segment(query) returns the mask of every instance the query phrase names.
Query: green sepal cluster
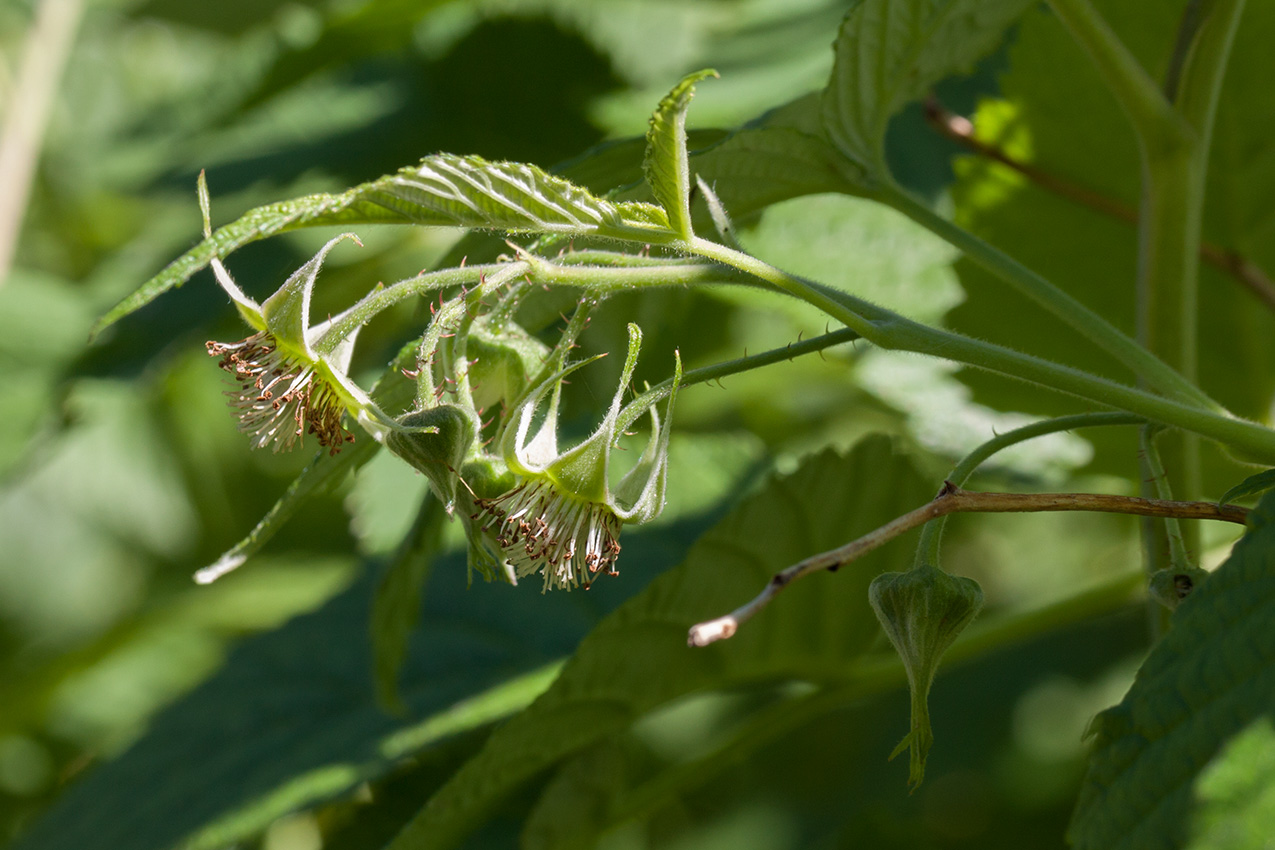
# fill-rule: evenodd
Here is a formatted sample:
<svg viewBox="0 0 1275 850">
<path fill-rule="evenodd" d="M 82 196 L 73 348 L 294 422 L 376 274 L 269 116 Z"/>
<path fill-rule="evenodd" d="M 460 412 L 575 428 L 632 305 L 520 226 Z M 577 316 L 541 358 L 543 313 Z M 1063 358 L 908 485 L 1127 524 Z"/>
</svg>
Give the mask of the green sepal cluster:
<svg viewBox="0 0 1275 850">
<path fill-rule="evenodd" d="M 928 706 L 928 694 L 942 656 L 960 634 L 977 616 L 983 605 L 983 591 L 974 579 L 952 576 L 928 563 L 904 573 L 890 572 L 877 576 L 869 586 L 869 601 L 884 631 L 904 663 L 911 693 L 911 729 L 890 755 L 891 760 L 905 749 L 910 749 L 909 787 L 913 790 L 923 781 L 926 759 L 933 742 Z"/>
</svg>

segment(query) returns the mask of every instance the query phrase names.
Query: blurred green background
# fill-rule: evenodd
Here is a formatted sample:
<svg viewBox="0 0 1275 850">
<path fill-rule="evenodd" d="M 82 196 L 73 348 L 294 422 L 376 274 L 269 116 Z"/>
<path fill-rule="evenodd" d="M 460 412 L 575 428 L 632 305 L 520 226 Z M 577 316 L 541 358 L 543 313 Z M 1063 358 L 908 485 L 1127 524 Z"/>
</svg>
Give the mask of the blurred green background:
<svg viewBox="0 0 1275 850">
<path fill-rule="evenodd" d="M 982 406 L 955 370 L 922 359 L 849 348 L 687 391 L 678 407 L 669 514 L 626 547 L 621 578 L 583 597 L 558 598 L 479 584 L 466 591 L 455 557 L 435 569 L 418 638 L 402 686 L 461 670 L 474 682 L 431 695 L 432 712 L 501 684 L 513 689 L 452 731 L 421 732 L 419 718 L 379 714 L 372 697 L 365 611 L 378 568 L 412 523 L 423 480 L 386 455 L 310 504 L 242 571 L 207 589 L 189 578 L 246 533 L 310 458 L 251 453 L 221 401 L 222 376 L 202 350 L 205 339 L 238 339 L 237 319 L 207 272 L 118 325 L 91 348 L 85 342 L 90 322 L 199 238 L 194 176 L 206 168 L 216 226 L 261 203 L 369 180 L 439 150 L 558 165 L 600 143 L 641 133 L 654 103 L 683 73 L 711 65 L 722 79 L 702 85 L 689 117 L 693 128 L 731 127 L 825 83 L 843 4 L 829 0 L 585 0 L 249 2 L 62 2 L 71 20 L 65 66 L 52 68 L 47 120 L 22 217 L 0 223 L 17 237 L 0 284 L 0 842 L 19 836 L 96 770 L 140 741 L 148 783 L 188 784 L 240 738 L 225 737 L 190 755 L 181 742 L 242 709 L 244 730 L 260 720 L 250 709 L 304 690 L 320 706 L 330 693 L 359 707 L 363 733 L 320 723 L 337 741 L 310 760 L 292 758 L 317 743 L 303 738 L 246 758 L 278 769 L 243 781 L 271 806 L 240 799 L 123 846 L 168 847 L 234 808 L 241 819 L 197 845 L 294 850 L 379 847 L 485 739 L 496 720 L 534 696 L 592 625 L 685 554 L 688 544 L 770 470 L 791 471 L 808 452 L 884 431 L 917 471 L 919 500 L 958 455 L 1043 406 L 1021 388 L 973 385 L 1005 413 Z M 906 728 L 906 692 L 895 687 L 806 718 L 758 745 L 727 749 L 725 762 L 606 827 L 584 823 L 575 836 L 554 817 L 562 794 L 585 810 L 597 788 L 575 777 L 609 776 L 620 790 L 722 745 L 754 708 L 783 695 L 774 686 L 694 695 L 658 709 L 517 791 L 471 839 L 471 846 L 657 848 L 1059 847 L 1083 766 L 1080 735 L 1090 715 L 1119 698 L 1146 647 L 1143 607 L 1128 608 L 945 672 L 932 694 L 937 743 L 925 786 L 908 796 L 905 765 L 884 760 Z M 970 275 L 950 248 L 893 213 L 849 197 L 817 196 L 782 203 L 744 226 L 745 246 L 765 259 L 933 323 L 963 302 Z M 982 580 L 993 610 L 1043 604 L 1139 565 L 1135 524 L 1129 519 L 1064 515 L 954 521 L 947 567 Z M 822 332 L 825 322 L 810 311 L 752 293 L 674 293 L 618 298 L 602 309 L 585 347 L 615 351 L 626 321 L 638 321 L 649 337 L 639 379 L 662 380 L 674 346 L 696 367 Z M 1015 214 L 1015 195 L 968 161 L 953 195 L 952 149 L 911 109 L 894 122 L 890 143 L 897 173 L 909 185 L 988 231 Z M 1007 454 L 982 484 L 1135 492 L 1132 444 L 1109 440 L 1096 466 L 1090 442 L 1068 434 Z M 362 233 L 365 249 L 334 252 L 317 293 L 319 313 L 439 261 L 460 234 L 390 227 Z M 330 234 L 301 232 L 248 247 L 227 264 L 250 295 L 267 294 Z M 6 129 L 17 122 L 23 56 L 33 48 L 40 2 L 0 4 L 0 109 Z M 404 307 L 368 331 L 354 366 L 365 385 L 426 312 Z M 939 92 L 959 112 L 995 98 L 1012 52 L 1005 49 Z M 615 379 L 603 369 L 574 387 L 572 428 L 583 434 Z M 289 779 L 345 760 L 364 766 L 284 800 Z M 407 729 L 419 734 L 367 768 L 361 743 Z M 1214 561 L 1233 535 L 1206 529 Z M 1266 390 L 1245 412 L 1270 406 Z"/>
</svg>

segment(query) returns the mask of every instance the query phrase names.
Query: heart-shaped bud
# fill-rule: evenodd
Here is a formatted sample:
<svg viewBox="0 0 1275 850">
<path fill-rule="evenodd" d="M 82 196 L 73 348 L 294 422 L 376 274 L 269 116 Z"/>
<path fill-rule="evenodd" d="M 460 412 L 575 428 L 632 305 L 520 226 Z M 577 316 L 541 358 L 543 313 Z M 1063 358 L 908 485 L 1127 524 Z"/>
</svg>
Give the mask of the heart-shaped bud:
<svg viewBox="0 0 1275 850">
<path fill-rule="evenodd" d="M 933 743 L 928 707 L 928 694 L 942 656 L 968 624 L 977 616 L 983 605 L 983 593 L 977 582 L 969 578 L 952 576 L 931 565 L 924 565 L 904 573 L 885 573 L 875 578 L 869 588 L 869 600 L 883 629 L 903 661 L 908 678 L 911 696 L 911 730 L 890 755 L 892 759 L 906 748 L 910 750 L 909 786 L 914 790 L 923 780 L 926 758 Z"/>
<path fill-rule="evenodd" d="M 441 405 L 427 409 L 409 412 L 397 419 L 397 426 L 389 431 L 385 442 L 388 448 L 416 469 L 427 476 L 436 494 L 449 513 L 453 510 L 459 471 L 467 459 L 479 433 L 479 424 L 472 410 L 456 405 Z"/>
</svg>

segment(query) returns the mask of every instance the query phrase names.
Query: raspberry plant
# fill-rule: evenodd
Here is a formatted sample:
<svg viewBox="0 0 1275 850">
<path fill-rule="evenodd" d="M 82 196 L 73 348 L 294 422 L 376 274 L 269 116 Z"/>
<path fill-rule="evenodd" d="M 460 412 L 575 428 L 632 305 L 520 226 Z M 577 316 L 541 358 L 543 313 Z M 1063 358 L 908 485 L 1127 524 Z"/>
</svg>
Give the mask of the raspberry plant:
<svg viewBox="0 0 1275 850">
<path fill-rule="evenodd" d="M 1114 651 L 1086 661 L 1091 674 L 1142 648 L 1136 675 L 1118 703 L 1092 719 L 1083 774 L 1063 778 L 1069 845 L 1081 848 L 1242 847 L 1269 833 L 1273 634 L 1270 619 L 1273 432 L 1268 354 L 1275 289 L 1265 277 L 1263 187 L 1270 178 L 1252 128 L 1263 101 L 1252 76 L 1275 16 L 1237 0 L 1192 0 L 1171 13 L 1128 2 L 861 0 L 840 11 L 827 83 L 723 132 L 695 130 L 695 92 L 729 84 L 730 70 L 689 73 L 654 107 L 645 136 L 586 150 L 564 166 L 441 152 L 341 191 L 305 194 L 257 207 L 214 229 L 217 181 L 197 178 L 204 238 L 95 321 L 98 348 L 210 275 L 249 327 L 242 341 L 205 343 L 231 381 L 225 395 L 247 448 L 316 453 L 249 532 L 194 573 L 199 584 L 244 582 L 293 526 L 347 480 L 387 468 L 415 482 L 413 511 L 352 584 L 317 611 L 247 642 L 218 674 L 159 714 L 130 748 L 74 784 L 18 836 L 18 847 L 221 847 L 272 836 L 290 816 L 311 824 L 320 846 L 436 848 L 507 840 L 515 828 L 524 847 L 653 846 L 699 841 L 693 803 L 719 784 L 734 801 L 775 792 L 762 765 L 803 772 L 783 746 L 834 735 L 870 777 L 892 776 L 886 829 L 823 766 L 802 773 L 813 808 L 775 803 L 779 825 L 735 846 L 881 845 L 893 828 L 923 846 L 1022 846 L 1030 818 L 966 825 L 957 811 L 980 811 L 954 762 L 962 715 L 929 699 L 1012 658 L 1036 675 L 1067 667 L 1045 647 L 1126 614 Z M 904 256 L 928 239 L 958 261 L 967 303 L 949 311 L 887 308 L 845 281 L 789 272 L 756 247 L 784 201 L 840 194 L 907 231 Z M 1016 604 L 996 570 L 979 566 L 978 517 L 943 539 L 951 513 L 1140 515 L 1141 561 L 1033 604 Z M 871 435 L 864 378 L 882 350 L 948 364 L 982 401 L 1036 413 L 955 449 L 887 411 L 895 436 Z M 723 381 L 762 381 L 750 405 L 782 412 L 812 386 L 835 395 L 835 415 L 783 422 L 775 448 L 694 448 L 741 413 L 712 395 Z M 994 466 L 1001 452 L 1069 431 L 1097 435 L 1094 488 L 1060 491 L 1046 474 Z M 393 225 L 467 233 L 418 272 L 387 282 L 356 255 L 363 242 Z M 340 229 L 259 303 L 235 281 L 250 244 L 314 228 Z M 915 177 L 917 151 L 893 148 L 923 105 L 932 130 L 966 148 L 947 196 L 927 195 Z M 740 316 L 790 310 L 824 330 L 722 359 L 708 340 Z M 944 109 L 936 94 L 958 76 L 999 63 L 999 79 L 968 121 Z M 1243 526 L 1231 554 L 1210 559 L 1200 520 Z M 1013 558 L 1048 576 L 1057 546 L 1027 544 Z M 831 721 L 868 704 L 872 732 L 860 738 Z M 815 354 L 829 358 L 811 386 L 784 377 Z M 1089 123 L 1128 134 L 1106 162 L 1094 160 L 1111 137 L 1089 135 Z M 668 307 L 687 292 L 703 314 L 686 323 Z M 908 824 L 907 805 L 924 805 L 940 826 Z M 969 704 L 1008 710 L 984 684 Z M 339 257 L 342 303 L 324 293 Z M 732 785 L 734 763 L 754 765 L 746 780 Z M 886 762 L 907 749 L 906 778 Z M 513 828 L 502 803 L 523 800 Z M 696 478 L 713 494 L 695 504 Z M 271 658 L 290 665 L 277 683 Z"/>
</svg>

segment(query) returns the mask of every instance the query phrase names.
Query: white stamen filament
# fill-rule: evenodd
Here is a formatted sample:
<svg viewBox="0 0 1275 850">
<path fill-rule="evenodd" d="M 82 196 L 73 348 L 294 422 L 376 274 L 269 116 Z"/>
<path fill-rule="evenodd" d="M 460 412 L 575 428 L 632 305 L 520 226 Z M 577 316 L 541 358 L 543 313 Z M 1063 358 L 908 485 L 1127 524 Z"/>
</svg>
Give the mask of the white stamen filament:
<svg viewBox="0 0 1275 850">
<path fill-rule="evenodd" d="M 254 448 L 272 447 L 275 452 L 292 450 L 307 432 L 315 434 L 320 443 L 335 454 L 345 442 L 354 440 L 341 424 L 344 408 L 339 397 L 325 381 L 315 379 L 314 366 L 282 353 L 269 334 L 262 332 L 236 343 L 207 342 L 208 354 L 221 358 L 219 365 L 239 382 L 239 388 L 225 393 L 239 418 L 239 430 L 249 436 Z"/>
<path fill-rule="evenodd" d="M 498 498 L 474 500 L 479 510 L 473 517 L 482 531 L 492 531 L 506 559 L 520 578 L 539 572 L 544 574 L 544 589 L 589 586 L 598 572 L 605 570 L 611 575 L 617 574 L 614 565 L 620 551 L 618 540 L 621 521 L 605 504 L 591 502 L 559 492 L 552 482 L 546 479 L 530 480 Z"/>
</svg>

